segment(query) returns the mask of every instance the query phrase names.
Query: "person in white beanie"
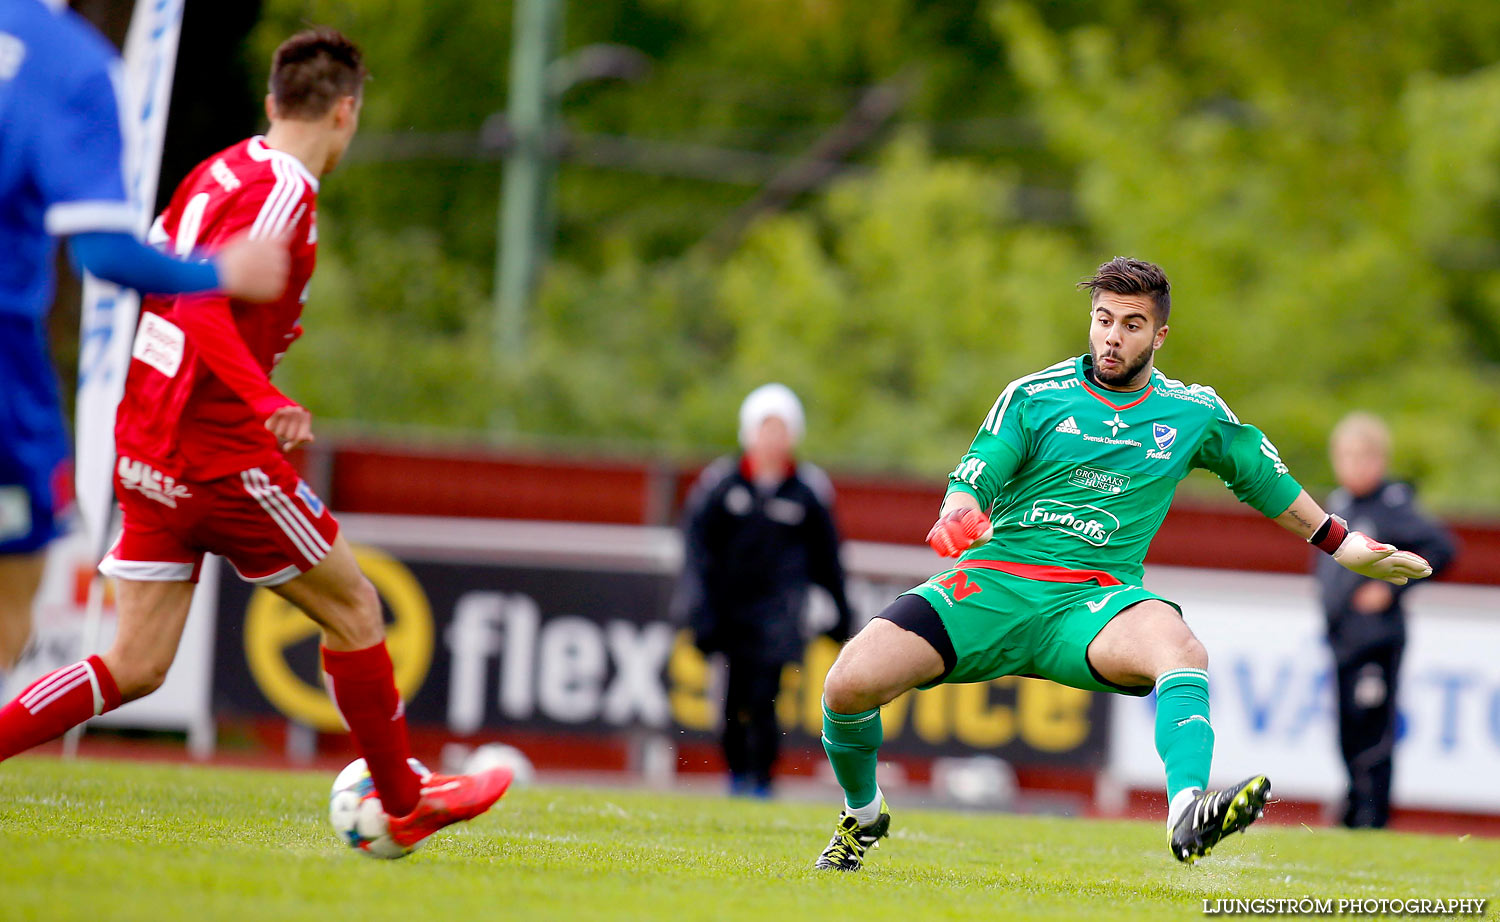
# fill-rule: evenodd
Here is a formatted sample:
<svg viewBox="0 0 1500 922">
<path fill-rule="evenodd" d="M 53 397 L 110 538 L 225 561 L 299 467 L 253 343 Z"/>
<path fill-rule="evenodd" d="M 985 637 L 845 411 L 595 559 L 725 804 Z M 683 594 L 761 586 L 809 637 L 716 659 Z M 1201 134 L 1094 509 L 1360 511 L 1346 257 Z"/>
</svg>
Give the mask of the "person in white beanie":
<svg viewBox="0 0 1500 922">
<path fill-rule="evenodd" d="M 839 537 L 831 515 L 833 492 L 827 476 L 813 464 L 796 462 L 793 452 L 806 431 L 802 403 L 787 386 L 774 382 L 755 389 L 745 398 L 739 413 L 741 454 L 717 459 L 702 472 L 687 500 L 683 517 L 685 565 L 673 599 L 674 616 L 693 631 L 695 645 L 705 653 L 725 653 L 729 662 L 723 745 L 733 794 L 767 797 L 772 793 L 772 772 L 780 748 L 774 703 L 784 665 L 802 659 L 802 614 L 810 585 L 821 585 L 831 594 L 839 617 L 825 633 L 839 643 L 848 639 L 852 622 L 839 555 Z"/>
</svg>

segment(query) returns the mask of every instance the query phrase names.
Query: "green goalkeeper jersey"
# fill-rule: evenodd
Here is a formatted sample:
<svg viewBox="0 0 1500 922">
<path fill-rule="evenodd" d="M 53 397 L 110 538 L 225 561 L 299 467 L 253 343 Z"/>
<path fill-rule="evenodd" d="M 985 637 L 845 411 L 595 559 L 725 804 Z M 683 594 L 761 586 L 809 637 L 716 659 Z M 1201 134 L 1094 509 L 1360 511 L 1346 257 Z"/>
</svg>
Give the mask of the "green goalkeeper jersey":
<svg viewBox="0 0 1500 922">
<path fill-rule="evenodd" d="M 1148 546 L 1163 522 L 1178 483 L 1194 468 L 1204 468 L 1218 475 L 1239 499 L 1271 518 L 1284 512 L 1301 491 L 1271 442 L 1255 427 L 1242 423 L 1210 387 L 1176 381 L 1154 369 L 1148 386 L 1130 393 L 1103 389 L 1087 377 L 1093 359 L 1085 354 L 1010 382 L 997 400 L 966 455 L 949 477 L 949 490 L 970 493 L 990 515 L 995 532 L 991 541 L 963 553 L 962 559 L 1000 560 L 1104 571 L 1127 584 L 1140 585 Z"/>
</svg>

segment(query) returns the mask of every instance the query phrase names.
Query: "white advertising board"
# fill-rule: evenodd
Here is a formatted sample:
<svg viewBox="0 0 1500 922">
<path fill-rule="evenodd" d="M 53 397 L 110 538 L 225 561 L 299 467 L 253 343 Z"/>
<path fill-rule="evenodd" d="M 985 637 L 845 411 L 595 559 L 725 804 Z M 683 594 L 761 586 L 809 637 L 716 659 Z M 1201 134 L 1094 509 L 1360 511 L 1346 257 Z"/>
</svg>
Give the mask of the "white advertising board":
<svg viewBox="0 0 1500 922">
<path fill-rule="evenodd" d="M 1211 784 L 1231 783 L 1253 773 L 1267 773 L 1277 794 L 1292 797 L 1335 801 L 1346 791 L 1347 777 L 1339 755 L 1333 662 L 1324 638 L 1324 623 L 1311 577 L 1152 567 L 1145 585 L 1182 605 L 1188 622 L 1208 651 L 1215 750 Z M 1434 584 L 1417 588 L 1408 598 L 1409 640 L 1401 668 L 1398 694 L 1399 730 L 1392 799 L 1399 806 L 1459 809 L 1500 809 L 1500 786 L 1492 783 L 1500 769 L 1500 588 Z M 1109 769 L 1112 779 L 1128 787 L 1149 790 L 1163 785 L 1162 767 L 1154 745 L 1154 698 L 1138 699 L 1116 698 Z"/>
</svg>

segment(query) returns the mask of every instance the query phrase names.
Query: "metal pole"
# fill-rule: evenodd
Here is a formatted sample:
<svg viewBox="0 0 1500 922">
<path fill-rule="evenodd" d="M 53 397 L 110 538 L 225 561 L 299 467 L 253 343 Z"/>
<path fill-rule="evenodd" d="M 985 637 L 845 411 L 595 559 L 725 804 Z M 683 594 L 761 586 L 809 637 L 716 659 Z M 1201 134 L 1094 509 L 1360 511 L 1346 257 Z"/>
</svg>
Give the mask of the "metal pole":
<svg viewBox="0 0 1500 922">
<path fill-rule="evenodd" d="M 507 120 L 513 144 L 507 158 L 499 222 L 493 339 L 493 357 L 498 366 L 512 362 L 523 353 L 527 309 L 544 249 L 543 235 L 548 219 L 551 167 L 548 143 L 553 123 L 554 104 L 548 89 L 547 71 L 561 37 L 564 0 L 516 0 L 513 35 Z"/>
</svg>

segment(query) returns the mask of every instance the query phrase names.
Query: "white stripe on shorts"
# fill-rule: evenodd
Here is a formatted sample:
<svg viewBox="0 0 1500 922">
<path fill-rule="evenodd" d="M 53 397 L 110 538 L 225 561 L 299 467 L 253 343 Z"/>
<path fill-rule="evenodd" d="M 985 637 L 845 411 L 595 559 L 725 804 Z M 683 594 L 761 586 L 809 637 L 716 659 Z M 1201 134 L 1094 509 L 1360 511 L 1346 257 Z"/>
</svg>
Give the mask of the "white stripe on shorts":
<svg viewBox="0 0 1500 922">
<path fill-rule="evenodd" d="M 302 507 L 292 501 L 277 484 L 268 484 L 270 491 L 268 498 L 280 507 L 293 521 L 305 529 L 306 533 L 315 546 L 320 548 L 324 556 L 330 549 L 330 545 L 302 511 Z"/>
<path fill-rule="evenodd" d="M 141 581 L 190 581 L 193 577 L 195 563 L 164 561 L 132 561 L 122 560 L 115 556 L 113 550 L 98 565 L 99 572 L 105 576 L 121 579 Z"/>
<path fill-rule="evenodd" d="M 328 545 L 314 529 L 304 519 L 292 518 L 275 500 L 274 487 L 261 469 L 251 468 L 241 473 L 242 481 L 247 491 L 290 539 L 305 559 L 312 565 L 319 563 L 327 553 Z M 291 510 L 295 516 L 297 511 Z"/>
<path fill-rule="evenodd" d="M 268 588 L 278 586 L 297 578 L 303 571 L 294 564 L 273 573 L 259 577 L 250 577 L 239 571 L 238 567 L 234 567 L 235 571 L 243 581 Z"/>
<path fill-rule="evenodd" d="M 292 523 L 300 527 L 314 548 L 322 550 L 318 556 L 319 560 L 329 552 L 330 546 L 317 529 L 303 513 L 300 507 L 289 499 L 279 485 L 273 483 L 258 469 L 254 469 L 264 480 L 263 486 L 268 490 L 267 499 L 280 508 Z"/>
</svg>

